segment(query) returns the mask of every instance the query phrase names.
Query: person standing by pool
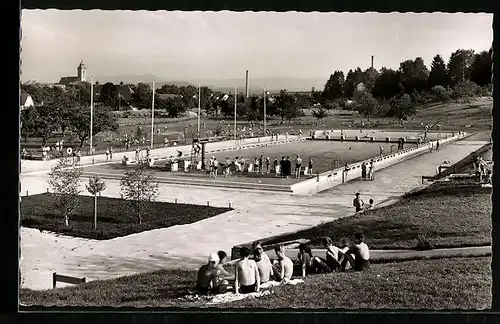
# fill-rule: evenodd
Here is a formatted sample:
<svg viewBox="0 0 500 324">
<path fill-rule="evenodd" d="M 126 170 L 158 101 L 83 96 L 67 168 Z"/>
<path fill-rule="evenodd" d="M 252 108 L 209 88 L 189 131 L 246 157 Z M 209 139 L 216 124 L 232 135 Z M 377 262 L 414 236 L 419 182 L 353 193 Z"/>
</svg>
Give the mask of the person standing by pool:
<svg viewBox="0 0 500 324">
<path fill-rule="evenodd" d="M 262 174 L 263 172 L 263 167 L 264 157 L 265 156 L 261 155 L 258 161 L 259 165 L 258 163 L 259 169 L 259 173 Z"/>
<path fill-rule="evenodd" d="M 383 145 L 379 145 L 379 149 L 380 157 L 383 158 L 383 154 L 384 150 L 382 146 Z"/>
<path fill-rule="evenodd" d="M 364 161 L 361 166 L 361 172 L 362 170 L 361 174 L 362 180 L 366 180 L 367 174 L 367 169 L 366 164 Z"/>
<path fill-rule="evenodd" d="M 270 157 L 267 157 L 266 160 L 266 173 L 269 174 L 270 172 Z"/>
<path fill-rule="evenodd" d="M 368 179 L 371 181 L 375 180 L 374 179 L 374 162 L 373 158 L 370 162 L 368 175 Z"/>
<path fill-rule="evenodd" d="M 302 158 L 300 158 L 300 155 L 297 155 L 296 159 L 295 174 L 295 178 L 298 179 L 299 179 L 300 175 L 302 162 Z"/>
<path fill-rule="evenodd" d="M 309 158 L 308 169 L 309 176 L 310 174 L 312 177 L 313 171 L 313 162 L 312 158 Z"/>
<path fill-rule="evenodd" d="M 280 162 L 280 176 L 283 177 L 285 176 L 285 158 L 283 155 L 282 158 Z"/>
<path fill-rule="evenodd" d="M 278 161 L 276 157 L 274 157 L 273 164 L 274 172 L 277 177 L 278 174 L 277 170 L 278 162 Z"/>
</svg>

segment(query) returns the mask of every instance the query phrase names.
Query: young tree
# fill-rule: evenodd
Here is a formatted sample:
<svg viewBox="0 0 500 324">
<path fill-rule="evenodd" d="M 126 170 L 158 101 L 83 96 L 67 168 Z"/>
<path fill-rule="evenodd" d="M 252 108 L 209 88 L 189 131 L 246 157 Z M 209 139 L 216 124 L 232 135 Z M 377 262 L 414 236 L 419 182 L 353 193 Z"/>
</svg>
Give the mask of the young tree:
<svg viewBox="0 0 500 324">
<path fill-rule="evenodd" d="M 105 105 L 110 107 L 114 107 L 118 93 L 116 85 L 110 82 L 108 82 L 102 85 L 99 95 L 98 100 L 104 104 Z"/>
<path fill-rule="evenodd" d="M 360 93 L 358 98 L 356 101 L 357 110 L 369 120 L 370 116 L 372 116 L 375 114 L 378 104 L 377 100 L 369 93 L 367 92 L 363 92 L 361 93 Z"/>
<path fill-rule="evenodd" d="M 79 206 L 80 201 L 79 197 L 80 189 L 79 190 L 80 179 L 83 172 L 82 168 L 74 165 L 69 157 L 64 157 L 59 160 L 58 164 L 54 167 L 49 175 L 49 178 L 48 182 L 54 194 L 53 204 L 54 208 L 60 210 L 64 217 L 65 225 L 69 227 L 69 220 Z"/>
<path fill-rule="evenodd" d="M 317 119 L 318 123 L 318 125 L 320 124 L 322 120 L 328 116 L 328 111 L 324 108 L 322 106 L 318 108 L 320 109 L 314 110 L 313 109 L 312 115 Z"/>
<path fill-rule="evenodd" d="M 146 172 L 146 168 L 144 162 L 138 162 L 137 167 L 126 171 L 124 176 L 120 182 L 121 191 L 120 193 L 122 198 L 127 200 L 125 206 L 128 211 L 136 215 L 138 224 L 142 224 L 143 216 L 147 215 L 147 209 L 151 202 L 154 201 L 158 194 L 158 184 L 155 180 L 153 172 Z"/>
<path fill-rule="evenodd" d="M 434 95 L 434 100 L 437 101 L 445 103 L 446 102 L 450 100 L 450 96 L 444 87 L 440 85 L 434 85 L 431 90 L 433 95 Z"/>
<path fill-rule="evenodd" d="M 285 118 L 290 122 L 291 120 L 300 116 L 300 109 L 295 103 L 295 98 L 291 95 L 285 90 L 281 90 L 279 95 L 276 99 L 276 106 L 278 115 L 281 117 L 281 122 L 282 124 Z"/>
<path fill-rule="evenodd" d="M 105 183 L 103 182 L 99 176 L 95 175 L 89 178 L 89 182 L 90 183 L 86 184 L 86 188 L 90 194 L 91 193 L 94 197 L 94 216 L 93 229 L 97 229 L 97 198 L 98 194 L 106 189 Z"/>
</svg>

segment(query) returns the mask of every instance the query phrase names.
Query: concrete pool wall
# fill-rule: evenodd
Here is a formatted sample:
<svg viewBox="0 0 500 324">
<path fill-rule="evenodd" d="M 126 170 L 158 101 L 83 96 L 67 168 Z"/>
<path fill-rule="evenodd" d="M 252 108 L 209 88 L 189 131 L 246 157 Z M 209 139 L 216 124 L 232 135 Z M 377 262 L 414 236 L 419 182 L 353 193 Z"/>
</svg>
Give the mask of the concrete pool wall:
<svg viewBox="0 0 500 324">
<path fill-rule="evenodd" d="M 344 166 L 331 171 L 327 171 L 317 175 L 316 177 L 291 185 L 291 189 L 295 195 L 312 195 L 324 191 L 348 181 L 356 179 L 361 177 L 361 166 L 363 162 L 368 163 L 373 159 L 371 158 L 349 165 L 350 170 L 346 173 L 344 171 Z M 373 157 L 374 161 L 375 171 L 385 168 L 413 157 L 429 152 L 431 146 L 436 147 L 436 141 L 432 141 L 418 147 L 414 147 L 380 157 Z M 467 135 L 463 133 L 461 134 L 456 134 L 455 136 L 440 140 L 440 145 L 444 145 L 458 140 L 463 138 Z"/>
</svg>

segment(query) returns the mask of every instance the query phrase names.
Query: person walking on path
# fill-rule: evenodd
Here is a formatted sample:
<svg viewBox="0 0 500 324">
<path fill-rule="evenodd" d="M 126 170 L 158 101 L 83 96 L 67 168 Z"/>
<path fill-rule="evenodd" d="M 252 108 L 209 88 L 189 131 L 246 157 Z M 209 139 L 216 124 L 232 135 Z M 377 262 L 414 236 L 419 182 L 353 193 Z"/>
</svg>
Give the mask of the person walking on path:
<svg viewBox="0 0 500 324">
<path fill-rule="evenodd" d="M 353 205 L 355 208 L 356 213 L 362 212 L 364 203 L 360 196 L 360 193 L 358 192 L 354 195 L 356 196 L 353 201 Z"/>
<path fill-rule="evenodd" d="M 366 164 L 364 161 L 361 166 L 361 171 L 362 169 L 361 176 L 363 181 L 366 180 L 367 174 L 367 169 Z"/>
<path fill-rule="evenodd" d="M 139 162 L 140 156 L 140 151 L 138 146 L 135 153 L 135 158 L 137 163 Z"/>
<path fill-rule="evenodd" d="M 439 149 L 440 143 L 438 139 L 436 142 L 436 152 L 440 150 Z"/>
<path fill-rule="evenodd" d="M 109 152 L 110 154 L 109 149 L 110 148 L 106 149 L 106 153 L 105 151 L 106 157 L 106 162 L 110 161 L 109 160 Z"/>
<path fill-rule="evenodd" d="M 113 154 L 113 148 L 111 147 L 109 148 L 110 160 L 112 160 Z"/>
<path fill-rule="evenodd" d="M 380 157 L 383 158 L 384 149 L 383 149 L 382 145 L 379 145 L 379 149 Z"/>
</svg>

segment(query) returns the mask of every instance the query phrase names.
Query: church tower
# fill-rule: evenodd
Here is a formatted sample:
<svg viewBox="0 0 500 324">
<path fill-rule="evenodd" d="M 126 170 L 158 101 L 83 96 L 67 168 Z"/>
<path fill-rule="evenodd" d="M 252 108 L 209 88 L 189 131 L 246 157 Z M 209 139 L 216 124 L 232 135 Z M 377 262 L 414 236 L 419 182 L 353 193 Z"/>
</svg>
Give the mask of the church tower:
<svg viewBox="0 0 500 324">
<path fill-rule="evenodd" d="M 86 80 L 86 68 L 83 62 L 83 58 L 77 68 L 78 81 L 83 82 L 87 81 Z"/>
</svg>

